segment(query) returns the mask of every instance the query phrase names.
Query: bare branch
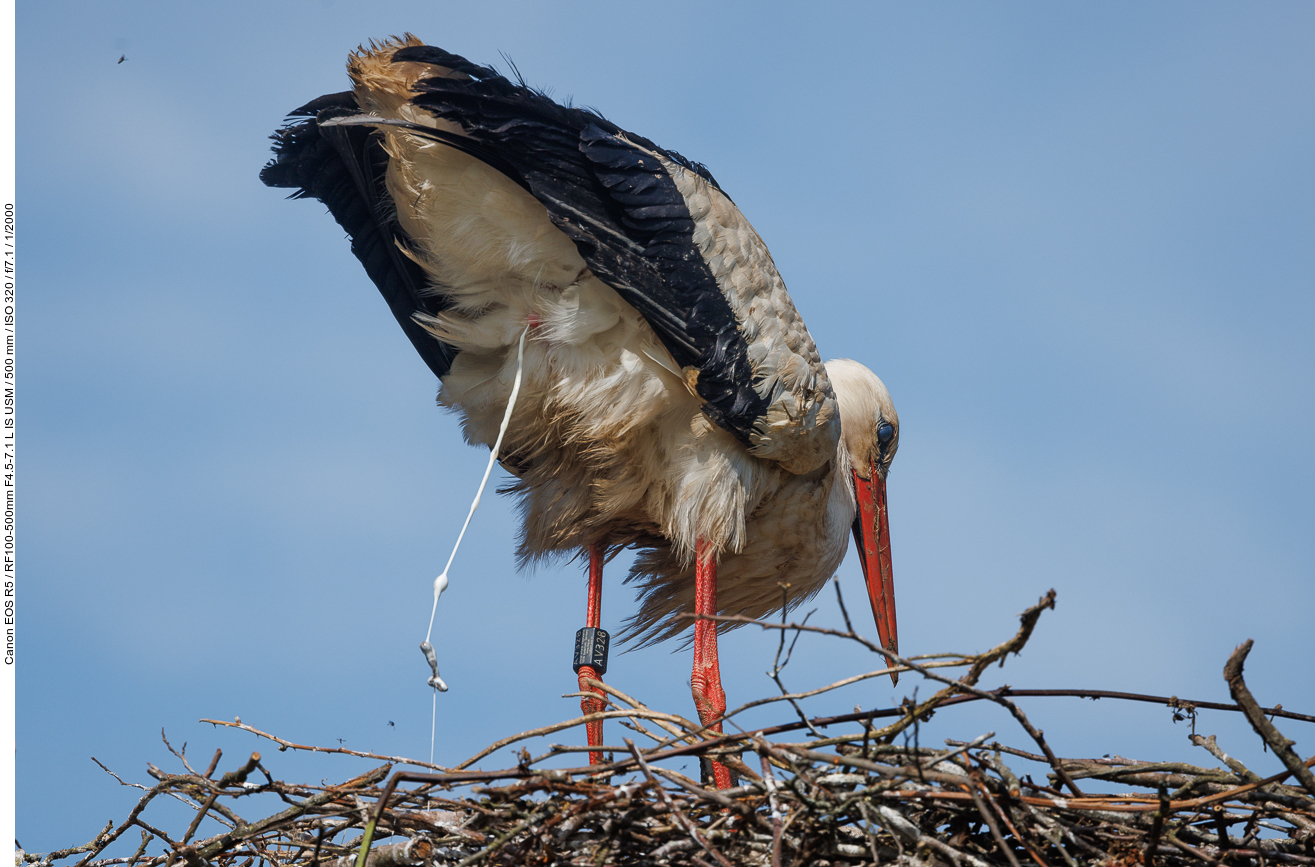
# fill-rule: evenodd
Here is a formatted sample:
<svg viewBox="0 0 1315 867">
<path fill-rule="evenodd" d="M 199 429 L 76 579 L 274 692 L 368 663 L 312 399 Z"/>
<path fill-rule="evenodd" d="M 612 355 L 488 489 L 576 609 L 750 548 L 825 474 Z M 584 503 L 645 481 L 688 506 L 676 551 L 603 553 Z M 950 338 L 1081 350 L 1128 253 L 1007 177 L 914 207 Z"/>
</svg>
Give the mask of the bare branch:
<svg viewBox="0 0 1315 867">
<path fill-rule="evenodd" d="M 1315 796 L 1315 776 L 1292 749 L 1293 741 L 1282 735 L 1266 717 L 1244 682 L 1242 671 L 1244 662 L 1254 643 L 1250 639 L 1235 650 L 1224 667 L 1224 678 L 1228 683 L 1232 697 L 1242 708 L 1253 728 L 1273 750 L 1275 754 L 1308 792 Z"/>
</svg>

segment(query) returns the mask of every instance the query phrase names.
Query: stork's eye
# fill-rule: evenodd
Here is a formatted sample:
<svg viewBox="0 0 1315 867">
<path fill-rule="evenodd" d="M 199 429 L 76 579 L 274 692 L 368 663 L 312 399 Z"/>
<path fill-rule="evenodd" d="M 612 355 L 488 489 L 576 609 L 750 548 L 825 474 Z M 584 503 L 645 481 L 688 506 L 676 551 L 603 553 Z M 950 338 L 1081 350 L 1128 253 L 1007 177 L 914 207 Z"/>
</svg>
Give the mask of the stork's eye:
<svg viewBox="0 0 1315 867">
<path fill-rule="evenodd" d="M 894 429 L 891 424 L 884 422 L 877 427 L 877 436 L 879 441 L 883 446 L 889 444 L 894 434 Z"/>
</svg>

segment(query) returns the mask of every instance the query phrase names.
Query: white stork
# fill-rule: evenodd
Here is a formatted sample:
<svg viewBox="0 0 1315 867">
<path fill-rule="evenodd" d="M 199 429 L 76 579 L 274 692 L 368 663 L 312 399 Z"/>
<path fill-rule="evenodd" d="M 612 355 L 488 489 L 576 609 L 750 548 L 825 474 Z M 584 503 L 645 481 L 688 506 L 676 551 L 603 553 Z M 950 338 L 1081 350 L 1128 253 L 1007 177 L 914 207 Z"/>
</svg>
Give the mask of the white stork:
<svg viewBox="0 0 1315 867">
<path fill-rule="evenodd" d="M 407 36 L 356 50 L 348 62 L 353 90 L 321 97 L 294 112 L 275 138 L 275 157 L 261 173 L 264 183 L 323 201 L 352 239 L 352 248 L 424 361 L 441 381 L 439 403 L 456 411 L 470 443 L 492 447 L 515 375 L 519 337 L 528 329 L 521 391 L 499 460 L 516 479 L 524 514 L 519 554 L 522 562 L 560 552 L 588 552 L 590 580 L 587 626 L 577 638 L 576 666 L 582 691 L 602 694 L 588 682 L 604 674 L 606 634 L 598 635 L 602 562 L 622 546 L 641 550 L 630 576 L 639 585 L 642 607 L 625 634 L 645 644 L 674 636 L 689 625 L 680 614 L 766 616 L 785 604 L 792 606 L 816 593 L 839 567 L 853 529 L 882 646 L 898 648 L 884 483 L 898 444 L 898 418 L 883 383 L 863 365 L 843 359 L 824 364 L 762 240 L 704 167 L 619 128 L 592 111 L 566 107 L 489 69 Z M 692 691 L 701 722 L 717 732 L 726 706 L 718 668 L 716 622 L 695 620 Z M 731 785 L 727 767 L 712 763 L 717 786 Z M 590 727 L 589 744 L 601 746 L 601 723 Z M 585 698 L 585 713 L 603 708 L 601 700 Z"/>
</svg>

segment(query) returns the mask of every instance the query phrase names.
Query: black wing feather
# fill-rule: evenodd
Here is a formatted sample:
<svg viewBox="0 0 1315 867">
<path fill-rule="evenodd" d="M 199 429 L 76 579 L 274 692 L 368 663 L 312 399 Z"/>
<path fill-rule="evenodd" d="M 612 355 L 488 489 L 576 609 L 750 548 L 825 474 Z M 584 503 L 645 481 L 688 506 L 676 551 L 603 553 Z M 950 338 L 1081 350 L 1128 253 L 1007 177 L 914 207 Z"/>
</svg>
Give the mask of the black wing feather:
<svg viewBox="0 0 1315 867">
<path fill-rule="evenodd" d="M 749 447 L 754 426 L 766 411 L 769 399 L 757 391 L 747 345 L 729 303 L 693 241 L 695 226 L 683 196 L 655 154 L 717 185 L 707 168 L 624 130 L 590 110 L 560 105 L 544 94 L 458 56 L 431 46 L 411 46 L 394 51 L 392 61 L 432 64 L 455 73 L 420 80 L 413 102 L 436 116 L 459 124 L 470 138 L 405 123 L 361 116 L 352 92 L 324 96 L 291 113 L 296 120 L 275 135 L 275 157 L 260 174 L 266 185 L 295 189 L 295 196 L 321 199 L 352 240 L 352 248 L 422 358 L 440 379 L 449 371 L 456 349 L 437 340 L 414 321 L 416 313 L 434 315 L 449 307 L 440 287 L 432 287 L 423 270 L 396 248 L 411 242 L 397 223 L 382 182 L 388 158 L 368 125 L 397 125 L 456 147 L 513 179 L 544 205 L 555 225 L 570 237 L 593 273 L 612 287 L 645 318 L 679 366 L 697 370 L 696 388 L 708 417 Z"/>
<path fill-rule="evenodd" d="M 449 370 L 456 351 L 424 330 L 414 319 L 416 313 L 435 315 L 449 306 L 440 293 L 431 288 L 423 270 L 398 250 L 397 243 L 411 244 L 393 217 L 382 183 L 388 157 L 369 128 L 321 124 L 326 120 L 360 113 L 351 91 L 323 96 L 294 111 L 289 118 L 296 118 L 273 136 L 275 157 L 262 171 L 260 177 L 267 186 L 294 189 L 293 198 L 315 198 L 324 203 L 351 239 L 351 247 L 424 362 L 437 377 L 443 377 Z"/>
<path fill-rule="evenodd" d="M 654 154 L 695 172 L 716 185 L 706 168 L 621 129 L 592 111 L 559 105 L 547 96 L 442 50 L 427 46 L 398 49 L 392 60 L 435 64 L 470 77 L 437 76 L 419 81 L 413 103 L 446 120 L 453 121 L 498 158 L 485 161 L 520 183 L 545 206 L 554 224 L 572 239 L 593 273 L 610 285 L 647 320 L 679 366 L 698 370 L 696 386 L 708 417 L 748 446 L 755 423 L 766 411 L 768 400 L 756 390 L 746 342 L 729 303 L 693 240 L 695 225 L 680 190 Z"/>
</svg>

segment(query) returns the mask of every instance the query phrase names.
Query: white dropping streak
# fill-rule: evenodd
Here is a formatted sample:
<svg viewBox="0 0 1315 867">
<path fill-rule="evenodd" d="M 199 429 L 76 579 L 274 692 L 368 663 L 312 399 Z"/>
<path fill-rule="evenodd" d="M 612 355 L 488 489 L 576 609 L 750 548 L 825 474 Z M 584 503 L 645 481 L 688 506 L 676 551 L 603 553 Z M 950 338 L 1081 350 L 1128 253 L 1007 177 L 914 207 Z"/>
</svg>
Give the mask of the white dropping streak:
<svg viewBox="0 0 1315 867">
<path fill-rule="evenodd" d="M 438 601 L 442 592 L 447 588 L 449 583 L 448 574 L 466 531 L 479 504 L 497 458 L 515 406 L 522 381 L 524 348 L 530 326 L 527 324 L 518 341 L 517 364 L 513 385 L 498 435 L 492 448 L 486 470 L 444 570 L 433 582 L 433 604 L 426 639 L 420 646 L 425 655 L 433 673 L 427 682 L 435 689 L 434 724 L 436 729 L 436 692 L 447 690 L 447 686 L 439 675 L 436 657 L 430 641 Z M 431 727 L 431 765 L 435 730 Z"/>
</svg>

